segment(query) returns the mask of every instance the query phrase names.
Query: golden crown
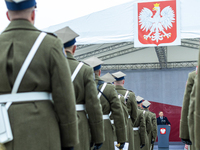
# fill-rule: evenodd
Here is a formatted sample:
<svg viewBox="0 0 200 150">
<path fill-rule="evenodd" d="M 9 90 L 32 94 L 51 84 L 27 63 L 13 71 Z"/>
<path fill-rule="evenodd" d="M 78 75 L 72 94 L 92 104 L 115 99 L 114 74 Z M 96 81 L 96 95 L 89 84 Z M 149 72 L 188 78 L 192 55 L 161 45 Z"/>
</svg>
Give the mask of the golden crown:
<svg viewBox="0 0 200 150">
<path fill-rule="evenodd" d="M 159 7 L 160 4 L 156 3 L 155 5 L 154 3 L 154 7 Z"/>
</svg>

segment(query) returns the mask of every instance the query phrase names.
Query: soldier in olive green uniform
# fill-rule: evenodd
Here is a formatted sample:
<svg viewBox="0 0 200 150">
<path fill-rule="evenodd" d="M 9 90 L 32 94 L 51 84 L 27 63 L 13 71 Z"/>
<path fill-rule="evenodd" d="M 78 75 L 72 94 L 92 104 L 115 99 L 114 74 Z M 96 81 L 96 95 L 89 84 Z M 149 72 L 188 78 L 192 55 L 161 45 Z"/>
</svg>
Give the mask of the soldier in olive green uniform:
<svg viewBox="0 0 200 150">
<path fill-rule="evenodd" d="M 139 105 L 138 103 L 138 109 L 142 110 L 144 115 L 146 127 L 145 140 L 145 146 L 141 149 L 145 150 L 149 150 L 150 148 L 148 137 L 148 136 L 150 133 L 152 129 L 152 126 L 151 119 L 149 114 L 150 113 L 142 109 L 143 107 L 141 102 Z"/>
<path fill-rule="evenodd" d="M 78 35 L 72 30 L 68 27 L 65 27 L 55 32 L 58 36 L 63 42 L 64 44 L 64 48 L 69 64 L 71 70 L 75 93 L 76 99 L 76 106 L 78 118 L 79 136 L 79 144 L 77 144 L 74 148 L 74 150 L 89 150 L 90 148 L 90 143 L 95 143 L 95 147 L 98 149 L 102 144 L 104 140 L 103 120 L 102 116 L 103 116 L 101 105 L 99 100 L 97 97 L 97 92 L 96 85 L 93 78 L 93 72 L 92 68 L 76 60 L 73 56 L 75 52 L 76 48 L 76 45 L 74 45 L 76 41 L 75 39 Z M 90 119 L 87 119 L 86 113 L 87 111 L 88 117 Z M 90 131 L 91 133 L 91 142 L 90 139 Z"/>
<path fill-rule="evenodd" d="M 152 127 L 152 128 L 149 134 L 148 133 L 149 143 L 150 149 L 153 150 L 154 144 L 155 140 L 156 142 L 157 134 L 157 121 L 156 114 L 152 112 L 149 111 L 149 110 L 151 103 L 149 101 L 145 100 L 142 105 L 145 111 L 149 113 L 151 121 Z"/>
<path fill-rule="evenodd" d="M 92 57 L 85 60 L 83 61 L 88 64 L 92 67 L 94 68 L 95 77 L 95 81 L 97 85 L 97 87 L 99 91 L 98 97 L 100 97 L 103 113 L 104 125 L 105 141 L 101 149 L 104 150 L 114 150 L 114 137 L 111 123 L 109 119 L 109 114 L 112 112 L 114 120 L 115 130 L 117 138 L 117 142 L 120 143 L 120 147 L 118 148 L 122 149 L 123 148 L 126 141 L 126 129 L 124 117 L 122 108 L 120 100 L 118 99 L 118 95 L 113 85 L 109 83 L 106 83 L 99 77 L 101 73 L 101 65 L 103 62 L 99 59 L 96 57 Z"/>
<path fill-rule="evenodd" d="M 127 127 L 128 120 L 128 116 L 129 116 L 127 108 L 126 101 L 127 99 L 124 98 L 124 96 L 118 93 L 118 98 L 120 99 L 124 114 L 125 124 Z M 109 73 L 105 74 L 105 75 L 100 77 L 103 81 L 113 84 L 116 80 L 110 73 Z M 110 115 L 111 121 L 111 123 L 112 121 L 114 125 L 114 122 L 112 114 Z"/>
<path fill-rule="evenodd" d="M 129 116 L 126 104 L 126 100 L 123 95 L 119 94 L 118 93 L 118 98 L 120 99 L 123 110 L 125 122 L 126 127 L 128 123 L 128 116 Z M 101 76 L 101 79 L 106 82 L 111 83 L 113 83 L 117 80 L 109 73 L 108 73 L 103 76 Z M 110 119 L 113 126 L 113 127 L 114 133 L 115 131 L 114 122 L 113 118 L 114 119 L 112 114 L 110 114 Z M 116 142 L 117 140 L 116 134 L 115 134 L 114 139 Z M 128 138 L 127 141 L 125 142 L 128 142 Z"/>
<path fill-rule="evenodd" d="M 123 73 L 119 71 L 120 72 L 118 72 L 111 74 L 115 77 L 116 81 L 114 83 L 116 87 L 116 89 L 118 93 L 123 95 L 125 97 L 129 96 L 129 97 L 126 104 L 127 104 L 127 108 L 130 116 L 129 119 L 127 129 L 128 136 L 129 150 L 133 150 L 134 148 L 134 135 L 132 131 L 133 130 L 132 125 L 134 125 L 135 122 L 137 118 L 137 105 L 134 92 L 128 90 L 123 87 L 124 85 L 125 80 L 124 80 L 126 75 Z"/>
<path fill-rule="evenodd" d="M 191 150 L 196 150 L 195 145 L 196 141 L 195 143 L 195 132 L 199 132 L 197 131 L 194 130 L 195 119 L 194 121 L 195 115 L 194 116 L 195 111 L 196 99 L 196 95 L 197 91 L 196 93 L 197 80 L 197 76 L 195 76 L 194 83 L 191 94 L 190 95 L 190 101 L 188 115 L 188 120 L 189 134 L 190 140 L 192 143 L 192 145 L 190 147 Z"/>
<path fill-rule="evenodd" d="M 194 80 L 196 75 L 196 71 L 194 71 L 189 73 L 188 78 L 186 85 L 184 96 L 182 110 L 181 114 L 180 127 L 180 137 L 185 144 L 191 145 L 191 143 L 189 135 L 188 118 L 188 114 L 190 102 L 190 95 L 192 91 L 192 88 L 194 84 Z"/>
<path fill-rule="evenodd" d="M 8 110 L 13 136 L 13 140 L 5 144 L 7 150 L 60 150 L 61 146 L 67 150 L 72 150 L 75 145 L 79 142 L 78 135 L 78 128 L 77 115 L 75 107 L 75 96 L 73 86 L 71 82 L 71 74 L 68 63 L 62 52 L 62 43 L 58 38 L 51 34 L 47 34 L 37 51 L 25 74 L 19 87 L 18 92 L 22 94 L 36 92 L 47 92 L 52 93 L 54 104 L 49 100 L 34 101 L 13 103 Z M 6 3 L 9 10 L 7 14 L 11 22 L 5 30 L 0 36 L 0 66 L 1 70 L 0 81 L 0 96 L 11 93 L 15 79 L 24 61 L 37 38 L 41 32 L 33 26 L 35 18 L 35 11 L 34 9 L 36 4 L 35 0 L 18 1 L 16 4 L 13 0 L 7 0 Z M 31 97 L 27 97 L 28 100 Z"/>
<path fill-rule="evenodd" d="M 134 140 L 134 146 L 135 150 L 137 150 L 142 149 L 145 145 L 145 141 L 146 127 L 145 120 L 143 112 L 143 110 L 139 109 L 139 106 L 138 108 L 137 119 L 134 125 L 133 124 Z M 143 98 L 139 96 L 137 96 L 136 99 L 138 105 L 142 103 Z"/>
<path fill-rule="evenodd" d="M 195 144 L 197 150 L 200 150 L 200 141 L 199 143 L 200 139 L 200 131 L 199 133 L 200 125 L 200 91 L 199 93 L 200 89 L 200 73 L 198 68 L 200 68 L 200 56 L 199 54 L 199 58 L 197 70 L 197 77 L 196 92 L 196 98 L 195 113 L 195 117 L 194 115 L 195 123 L 195 128 L 194 126 L 195 134 L 195 141 L 199 141 Z"/>
</svg>

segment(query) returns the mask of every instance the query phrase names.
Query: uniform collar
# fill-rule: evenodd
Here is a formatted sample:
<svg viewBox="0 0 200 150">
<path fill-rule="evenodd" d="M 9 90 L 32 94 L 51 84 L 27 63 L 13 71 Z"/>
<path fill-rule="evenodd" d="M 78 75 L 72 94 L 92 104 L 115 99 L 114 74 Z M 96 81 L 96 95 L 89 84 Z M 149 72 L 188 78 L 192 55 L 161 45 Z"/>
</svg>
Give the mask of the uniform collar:
<svg viewBox="0 0 200 150">
<path fill-rule="evenodd" d="M 3 32 L 6 32 L 12 30 L 17 30 L 21 29 L 26 30 L 30 30 L 41 31 L 39 30 L 38 29 L 34 27 L 35 26 L 28 21 L 29 20 L 22 19 L 18 19 L 16 20 L 11 21 L 9 25 L 7 27 Z"/>
<path fill-rule="evenodd" d="M 119 85 L 114 86 L 116 87 L 116 91 L 117 89 L 120 90 L 126 90 L 123 86 Z"/>
<path fill-rule="evenodd" d="M 95 80 L 98 81 L 103 81 L 99 76 L 95 74 Z"/>
<path fill-rule="evenodd" d="M 73 55 L 69 52 L 67 52 L 67 58 L 69 59 L 76 60 Z"/>
<path fill-rule="evenodd" d="M 143 110 L 142 108 L 138 106 L 138 109 Z"/>
</svg>

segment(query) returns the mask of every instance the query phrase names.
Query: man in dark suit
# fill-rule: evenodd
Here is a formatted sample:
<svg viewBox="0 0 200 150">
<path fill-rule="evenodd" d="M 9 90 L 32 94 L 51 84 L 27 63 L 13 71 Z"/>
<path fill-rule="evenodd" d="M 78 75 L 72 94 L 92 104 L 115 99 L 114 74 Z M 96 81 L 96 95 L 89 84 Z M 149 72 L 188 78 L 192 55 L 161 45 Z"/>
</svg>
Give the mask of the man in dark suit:
<svg viewBox="0 0 200 150">
<path fill-rule="evenodd" d="M 166 116 L 165 118 L 163 115 L 163 113 L 161 110 L 159 113 L 159 117 L 157 119 L 157 125 L 169 125 L 170 126 L 171 125 Z"/>
</svg>

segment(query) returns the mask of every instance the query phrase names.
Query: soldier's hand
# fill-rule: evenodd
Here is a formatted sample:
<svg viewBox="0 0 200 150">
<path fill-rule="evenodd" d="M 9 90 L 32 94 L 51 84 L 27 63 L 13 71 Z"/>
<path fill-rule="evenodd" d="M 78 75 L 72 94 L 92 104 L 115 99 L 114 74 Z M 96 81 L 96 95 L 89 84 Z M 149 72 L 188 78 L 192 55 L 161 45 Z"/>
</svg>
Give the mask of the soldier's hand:
<svg viewBox="0 0 200 150">
<path fill-rule="evenodd" d="M 139 148 L 143 148 L 145 145 L 145 144 L 143 144 L 139 146 L 141 147 Z"/>
<path fill-rule="evenodd" d="M 123 149 L 124 148 L 125 142 L 124 143 L 120 143 L 116 145 L 118 147 L 116 148 Z"/>
<path fill-rule="evenodd" d="M 94 145 L 94 143 L 92 141 L 90 144 L 91 149 Z"/>
<path fill-rule="evenodd" d="M 74 150 L 74 147 L 62 147 L 62 150 Z"/>
<path fill-rule="evenodd" d="M 104 143 L 99 143 L 101 144 L 95 144 L 93 150 L 96 150 L 101 148 L 103 144 Z"/>
<path fill-rule="evenodd" d="M 192 145 L 192 142 L 188 139 L 181 139 L 181 140 L 184 144 L 191 145 Z"/>
</svg>

